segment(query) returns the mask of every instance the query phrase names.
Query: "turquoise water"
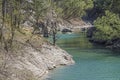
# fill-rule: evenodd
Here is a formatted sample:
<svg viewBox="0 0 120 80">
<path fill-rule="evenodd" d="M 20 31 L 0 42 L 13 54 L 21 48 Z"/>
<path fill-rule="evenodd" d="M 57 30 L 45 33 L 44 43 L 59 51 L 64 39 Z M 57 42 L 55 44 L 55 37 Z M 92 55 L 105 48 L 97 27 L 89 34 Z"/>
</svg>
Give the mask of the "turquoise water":
<svg viewBox="0 0 120 80">
<path fill-rule="evenodd" d="M 82 34 L 72 33 L 74 34 L 58 34 L 59 38 L 57 42 L 57 43 L 61 48 L 65 50 L 72 55 L 76 63 L 74 65 L 68 66 L 57 68 L 51 72 L 50 77 L 51 75 L 50 80 L 120 80 L 120 57 L 119 53 L 114 52 L 106 49 L 103 47 L 99 45 L 99 46 L 95 44 L 90 43 L 86 37 Z"/>
</svg>

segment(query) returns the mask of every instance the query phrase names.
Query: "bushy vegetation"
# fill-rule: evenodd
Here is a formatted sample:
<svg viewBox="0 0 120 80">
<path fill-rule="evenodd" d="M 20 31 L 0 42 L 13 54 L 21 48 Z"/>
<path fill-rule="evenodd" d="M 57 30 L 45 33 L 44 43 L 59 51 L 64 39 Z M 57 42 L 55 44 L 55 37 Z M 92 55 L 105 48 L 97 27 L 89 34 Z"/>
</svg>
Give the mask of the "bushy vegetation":
<svg viewBox="0 0 120 80">
<path fill-rule="evenodd" d="M 0 16 L 1 20 L 0 25 L 1 23 L 0 30 L 0 37 L 1 45 L 8 51 L 9 48 L 12 47 L 13 41 L 17 30 L 18 31 L 22 33 L 22 29 L 21 31 L 22 26 L 21 26 L 26 20 L 30 20 L 29 21 L 34 24 L 33 25 L 34 29 L 36 29 L 39 25 L 39 24 L 43 23 L 43 22 L 46 18 L 50 18 L 51 20 L 52 21 L 52 18 L 57 18 L 60 17 L 66 19 L 74 18 L 76 17 L 80 18 L 85 14 L 85 10 L 89 9 L 93 7 L 93 1 L 91 0 L 0 0 Z M 55 17 L 54 15 L 55 12 L 58 15 Z M 47 28 L 45 27 L 50 25 L 49 24 L 43 27 Z M 53 35 L 55 31 L 53 30 Z M 49 16 L 47 16 L 48 14 L 49 12 Z M 53 22 L 55 24 L 56 21 Z M 50 29 L 54 29 L 56 28 L 52 28 Z M 52 23 L 51 21 L 51 25 Z M 45 30 L 44 32 L 46 32 Z"/>
<path fill-rule="evenodd" d="M 96 31 L 94 31 L 93 39 L 96 40 L 103 40 L 109 42 L 107 41 L 111 41 L 115 40 L 120 39 L 120 10 L 119 12 L 120 5 L 120 1 L 118 0 L 95 0 L 94 5 L 95 5 L 94 8 L 96 8 L 101 11 L 98 12 L 102 12 L 97 14 L 100 14 L 96 20 L 94 21 L 94 25 L 96 29 Z"/>
<path fill-rule="evenodd" d="M 120 1 L 118 0 L 94 0 L 94 4 L 95 6 L 93 7 L 98 8 L 100 8 L 98 9 L 104 11 L 108 10 L 115 13 L 120 13 L 120 9 L 119 11 L 120 5 Z"/>
<path fill-rule="evenodd" d="M 81 18 L 82 16 L 86 14 L 86 12 L 84 12 L 88 9 L 91 9 L 93 6 L 93 1 L 91 0 L 60 0 L 62 1 L 58 1 L 60 9 L 61 7 L 62 9 L 63 16 L 62 17 L 66 19 L 73 18 L 77 18 L 75 17 L 79 18 L 77 17 Z"/>
<path fill-rule="evenodd" d="M 118 14 L 113 13 L 109 11 L 106 11 L 104 16 L 97 18 L 98 19 L 94 21 L 94 26 L 95 26 L 97 31 L 94 33 L 94 39 L 105 40 L 109 40 L 116 39 L 120 38 L 120 19 Z"/>
<path fill-rule="evenodd" d="M 22 24 L 27 20 L 31 21 L 32 24 L 33 22 L 33 26 L 34 28 L 38 27 L 39 22 L 40 18 L 42 21 L 45 15 L 47 10 L 49 10 L 48 8 L 51 6 L 50 3 L 51 5 L 50 1 L 52 0 L 0 0 L 0 25 L 1 23 L 0 28 L 0 38 L 1 46 L 3 46 L 6 51 L 7 51 L 12 48 L 13 44 L 13 42 L 15 39 L 16 34 L 19 32 L 22 34 L 25 34 L 22 32 L 25 32 L 21 29 L 23 28 Z M 33 17 L 31 20 L 30 17 Z"/>
</svg>

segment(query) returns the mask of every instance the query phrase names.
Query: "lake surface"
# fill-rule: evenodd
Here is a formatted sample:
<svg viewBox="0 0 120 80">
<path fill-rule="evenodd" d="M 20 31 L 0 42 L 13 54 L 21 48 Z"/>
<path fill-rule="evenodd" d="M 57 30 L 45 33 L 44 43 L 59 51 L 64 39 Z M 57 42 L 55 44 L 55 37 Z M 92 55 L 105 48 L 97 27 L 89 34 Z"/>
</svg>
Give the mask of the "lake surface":
<svg viewBox="0 0 120 80">
<path fill-rule="evenodd" d="M 50 80 L 120 80 L 120 57 L 119 53 L 111 51 L 99 45 L 94 44 L 90 43 L 86 37 L 85 38 L 84 34 L 72 33 L 74 34 L 59 34 L 59 41 L 58 39 L 57 43 L 61 48 L 65 50 L 70 54 L 72 55 L 76 63 L 74 65 L 68 66 L 57 68 L 51 72 L 50 77 L 51 75 Z"/>
</svg>

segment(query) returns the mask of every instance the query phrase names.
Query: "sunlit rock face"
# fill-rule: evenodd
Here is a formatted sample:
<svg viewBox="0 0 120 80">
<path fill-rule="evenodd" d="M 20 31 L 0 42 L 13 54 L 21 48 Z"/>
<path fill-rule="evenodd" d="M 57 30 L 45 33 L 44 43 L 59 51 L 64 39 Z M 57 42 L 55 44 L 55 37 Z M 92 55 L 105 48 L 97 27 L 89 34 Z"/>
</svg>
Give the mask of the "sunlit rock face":
<svg viewBox="0 0 120 80">
<path fill-rule="evenodd" d="M 74 63 L 74 62 L 71 55 L 70 55 L 65 51 L 56 46 L 52 46 L 51 44 L 47 43 L 42 43 L 44 44 L 39 47 L 40 48 L 39 50 L 30 46 L 24 46 L 24 49 L 14 54 L 9 56 L 8 54 L 7 56 L 7 60 L 3 60 L 6 62 L 6 68 L 2 68 L 4 69 L 1 71 L 5 71 L 4 74 L 0 74 L 0 80 L 27 80 L 31 79 L 36 80 L 42 80 L 47 73 L 48 73 L 50 69 L 51 70 L 59 66 L 66 65 L 70 65 Z M 4 76 L 6 75 L 7 77 Z M 16 55 L 17 53 L 17 57 Z"/>
</svg>

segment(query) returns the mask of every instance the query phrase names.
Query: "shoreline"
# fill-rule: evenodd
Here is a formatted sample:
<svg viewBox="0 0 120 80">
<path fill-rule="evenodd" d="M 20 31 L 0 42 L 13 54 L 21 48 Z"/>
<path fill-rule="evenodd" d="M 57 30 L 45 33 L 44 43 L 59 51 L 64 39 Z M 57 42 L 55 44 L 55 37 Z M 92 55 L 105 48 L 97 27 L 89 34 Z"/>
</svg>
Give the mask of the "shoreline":
<svg viewBox="0 0 120 80">
<path fill-rule="evenodd" d="M 69 66 L 75 64 L 74 60 L 72 59 L 72 56 L 64 50 L 59 47 L 57 45 L 56 46 L 51 46 L 51 47 L 54 47 L 54 49 L 59 50 L 57 51 L 58 52 L 58 54 L 61 54 L 61 56 L 62 56 L 60 60 L 63 62 L 59 62 L 57 61 L 58 62 L 53 65 L 53 67 L 51 68 L 48 67 L 48 70 L 46 70 L 47 73 L 44 74 L 41 78 L 42 80 L 46 80 L 47 78 L 50 78 L 50 76 L 47 75 L 53 70 L 56 68 L 59 68 L 60 66 Z M 49 44 L 49 46 L 47 46 L 48 44 L 47 45 L 44 45 L 47 49 L 53 49 L 53 48 L 51 48 L 49 47 L 51 44 Z M 66 61 L 64 62 L 64 59 L 66 59 Z M 60 56 L 58 55 L 59 58 Z M 58 51 L 60 51 L 60 53 Z M 62 59 L 62 57 L 64 58 Z M 48 47 L 49 47 L 49 48 Z M 48 51 L 49 52 L 49 51 Z M 51 51 L 52 52 L 52 51 Z M 57 55 L 56 55 L 57 56 Z"/>
<path fill-rule="evenodd" d="M 23 46 L 22 50 L 18 50 L 18 52 L 14 53 L 11 54 L 6 56 L 9 57 L 7 60 L 3 60 L 6 61 L 6 66 L 9 68 L 4 68 L 2 72 L 5 71 L 7 71 L 7 73 L 4 73 L 9 77 L 4 77 L 4 75 L 0 74 L 0 79 L 3 80 L 8 80 L 6 79 L 14 80 L 30 80 L 28 79 L 37 80 L 45 80 L 47 77 L 49 72 L 55 68 L 58 68 L 60 66 L 71 65 L 75 63 L 74 60 L 73 60 L 71 55 L 69 54 L 64 50 L 63 50 L 57 46 L 54 46 L 47 42 L 44 42 L 41 46 L 40 48 L 42 49 L 38 50 L 30 46 Z M 0 56 L 5 58 L 7 57 L 1 54 Z M 4 61 L 3 63 L 5 63 Z"/>
</svg>

